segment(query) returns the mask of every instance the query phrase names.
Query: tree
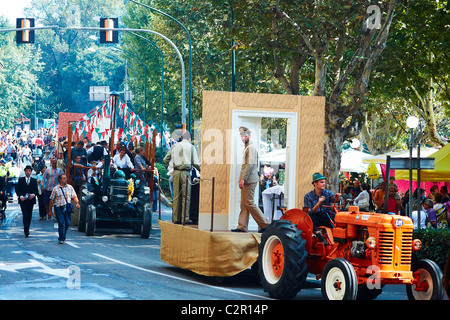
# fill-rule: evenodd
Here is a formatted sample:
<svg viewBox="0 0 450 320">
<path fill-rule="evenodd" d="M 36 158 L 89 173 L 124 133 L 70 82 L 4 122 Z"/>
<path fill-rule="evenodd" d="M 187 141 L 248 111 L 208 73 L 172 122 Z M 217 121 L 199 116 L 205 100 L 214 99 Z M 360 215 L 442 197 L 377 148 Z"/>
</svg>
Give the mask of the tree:
<svg viewBox="0 0 450 320">
<path fill-rule="evenodd" d="M 448 76 L 450 71 L 450 58 L 448 50 L 449 32 L 449 12 L 448 1 L 436 1 L 418 0 L 404 2 L 398 7 L 396 19 L 393 23 L 391 33 L 386 51 L 376 69 L 373 85 L 378 90 L 374 90 L 373 99 L 396 105 L 395 111 L 404 122 L 407 114 L 416 114 L 425 122 L 425 141 L 439 145 L 447 143 L 444 135 L 449 133 L 450 123 L 448 119 L 450 106 L 450 80 Z"/>
<path fill-rule="evenodd" d="M 334 1 L 330 0 L 302 1 L 251 1 L 237 0 L 232 3 L 236 9 L 239 23 L 237 34 L 240 41 L 246 44 L 272 53 L 271 59 L 266 61 L 273 64 L 273 74 L 282 84 L 287 94 L 299 94 L 300 81 L 303 70 L 313 67 L 310 90 L 312 95 L 326 96 L 324 158 L 324 173 L 328 178 L 332 187 L 337 188 L 339 181 L 340 155 L 343 142 L 359 133 L 364 122 L 366 111 L 364 107 L 369 91 L 370 76 L 378 59 L 385 48 L 397 1 L 391 0 L 386 3 L 381 1 L 375 2 L 363 1 Z M 374 22 L 380 21 L 379 29 Z"/>
<path fill-rule="evenodd" d="M 0 36 L 0 59 L 3 63 L 3 68 L 0 72 L 0 106 L 1 110 L 0 121 L 0 129 L 9 129 L 13 127 L 14 119 L 19 117 L 22 112 L 27 118 L 33 119 L 34 125 L 34 103 L 35 75 L 41 71 L 43 66 L 40 57 L 42 53 L 39 49 L 34 52 L 29 46 L 25 45 L 17 46 L 15 40 L 15 34 L 11 33 L 2 33 Z M 5 19 L 0 16 L 0 28 L 12 28 L 13 26 Z M 38 85 L 36 89 L 38 96 L 41 91 Z"/>
<path fill-rule="evenodd" d="M 326 96 L 325 142 L 324 172 L 333 187 L 338 186 L 341 148 L 344 141 L 358 135 L 366 118 L 367 109 L 365 105 L 370 89 L 369 84 L 371 74 L 379 57 L 385 48 L 397 2 L 396 0 L 385 1 L 352 0 L 336 1 L 332 0 L 278 1 L 237 0 L 229 1 L 210 0 L 177 2 L 165 0 L 156 0 L 151 4 L 174 16 L 188 27 L 194 40 L 194 60 L 195 88 L 229 91 L 230 67 L 230 41 L 235 38 L 237 85 L 238 91 L 315 95 Z M 151 18 L 141 17 L 135 23 L 151 27 L 170 36 L 183 46 L 182 30 L 171 21 L 157 18 L 147 10 Z M 201 90 L 195 93 L 196 110 L 200 110 Z M 235 20 L 231 21 L 230 2 Z M 179 70 L 173 78 L 179 77 Z M 182 56 L 187 57 L 185 49 Z"/>
<path fill-rule="evenodd" d="M 41 72 L 37 73 L 38 84 L 42 89 L 39 107 L 44 117 L 56 118 L 59 111 L 78 112 L 86 112 L 93 108 L 98 102 L 89 102 L 89 86 L 108 85 L 113 89 L 117 90 L 123 81 L 124 69 L 124 64 L 120 59 L 112 58 L 114 55 L 102 50 L 95 54 L 86 50 L 96 44 L 89 36 L 98 36 L 98 32 L 90 32 L 67 30 L 38 30 L 36 34 L 35 47 L 39 46 L 42 51 L 42 60 L 46 63 Z M 78 11 L 79 22 L 81 26 L 98 27 L 100 23 L 92 18 L 97 16 L 110 17 L 120 16 L 123 8 L 123 3 L 119 0 L 108 0 L 107 2 L 99 0 L 82 1 L 70 0 L 63 1 L 51 0 L 34 0 L 30 8 L 25 9 L 27 16 L 35 17 L 38 23 L 44 25 L 66 27 L 70 24 L 78 23 L 72 19 L 73 11 Z"/>
</svg>

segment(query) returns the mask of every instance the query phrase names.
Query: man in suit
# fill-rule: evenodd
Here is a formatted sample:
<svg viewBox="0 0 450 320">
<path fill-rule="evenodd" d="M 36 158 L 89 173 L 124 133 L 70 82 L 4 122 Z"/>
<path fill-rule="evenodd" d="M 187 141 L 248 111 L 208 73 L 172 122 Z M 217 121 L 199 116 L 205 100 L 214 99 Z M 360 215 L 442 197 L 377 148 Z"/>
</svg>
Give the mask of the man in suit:
<svg viewBox="0 0 450 320">
<path fill-rule="evenodd" d="M 16 188 L 16 192 L 23 216 L 23 220 L 24 230 L 25 237 L 28 237 L 30 224 L 31 223 L 33 207 L 36 202 L 36 197 L 38 193 L 37 184 L 37 180 L 31 177 L 32 167 L 28 165 L 24 168 L 25 173 L 25 177 L 20 177 Z"/>
<path fill-rule="evenodd" d="M 239 216 L 237 228 L 230 231 L 235 232 L 248 232 L 249 215 L 251 215 L 259 227 L 259 231 L 262 233 L 269 224 L 269 222 L 257 205 L 254 200 L 255 189 L 259 181 L 259 176 L 258 172 L 259 170 L 258 151 L 255 145 L 250 141 L 251 137 L 251 133 L 249 129 L 245 127 L 240 127 L 239 131 L 241 139 L 245 146 L 243 157 L 243 163 L 241 169 L 239 180 L 239 187 L 241 190 L 241 210 Z"/>
</svg>

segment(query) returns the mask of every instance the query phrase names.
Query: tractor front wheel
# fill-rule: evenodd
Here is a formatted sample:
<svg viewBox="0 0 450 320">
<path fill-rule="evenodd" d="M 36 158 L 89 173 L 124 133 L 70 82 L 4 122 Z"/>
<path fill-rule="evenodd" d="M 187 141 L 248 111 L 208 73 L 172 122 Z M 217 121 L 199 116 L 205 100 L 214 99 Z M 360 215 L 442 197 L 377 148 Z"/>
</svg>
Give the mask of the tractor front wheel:
<svg viewBox="0 0 450 320">
<path fill-rule="evenodd" d="M 327 300 L 355 300 L 357 296 L 358 283 L 357 280 L 356 273 L 353 267 L 347 260 L 340 258 L 336 258 L 327 263 L 323 271 L 321 283 L 321 289 L 323 298 Z"/>
<path fill-rule="evenodd" d="M 141 225 L 141 238 L 149 238 L 151 230 L 152 222 L 152 209 L 148 206 L 146 207 L 145 207 L 143 215 L 143 221 Z"/>
<path fill-rule="evenodd" d="M 96 220 L 96 209 L 94 205 L 88 205 L 87 207 L 86 224 L 85 233 L 86 231 L 86 236 L 92 236 L 95 234 Z"/>
<path fill-rule="evenodd" d="M 305 241 L 301 236 L 301 232 L 289 220 L 278 220 L 271 223 L 266 229 L 262 235 L 259 246 L 258 265 L 258 272 L 264 291 L 268 292 L 270 297 L 280 299 L 291 299 L 300 291 L 306 279 L 307 271 Z"/>
<path fill-rule="evenodd" d="M 412 270 L 414 274 L 419 278 L 419 283 L 411 285 L 406 286 L 407 295 L 409 300 L 442 300 L 445 294 L 443 284 L 441 280 L 443 276 L 442 272 L 438 265 L 434 262 L 428 259 L 424 259 L 416 262 L 412 265 Z"/>
</svg>

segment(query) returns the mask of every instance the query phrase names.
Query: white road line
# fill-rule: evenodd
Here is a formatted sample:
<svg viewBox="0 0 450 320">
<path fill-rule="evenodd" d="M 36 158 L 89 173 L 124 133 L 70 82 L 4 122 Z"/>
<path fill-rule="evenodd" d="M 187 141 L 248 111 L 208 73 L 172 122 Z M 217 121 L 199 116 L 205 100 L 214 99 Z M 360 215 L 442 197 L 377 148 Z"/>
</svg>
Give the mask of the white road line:
<svg viewBox="0 0 450 320">
<path fill-rule="evenodd" d="M 133 265 L 124 262 L 111 258 L 105 256 L 100 254 L 95 253 L 91 253 L 94 255 L 99 257 L 116 263 L 119 264 L 142 271 L 174 279 L 210 288 L 229 292 L 251 296 L 263 299 L 272 300 L 274 300 L 272 298 L 253 294 L 235 290 L 221 287 L 214 286 L 195 281 L 174 276 L 150 270 Z"/>
<path fill-rule="evenodd" d="M 71 246 L 75 248 L 80 248 L 79 246 L 69 241 L 65 241 L 64 243 L 69 245 L 70 246 Z M 58 236 L 59 236 L 59 233 L 57 232 L 54 233 Z"/>
<path fill-rule="evenodd" d="M 79 246 L 69 241 L 65 241 L 65 244 L 67 244 L 75 248 L 81 248 Z"/>
</svg>

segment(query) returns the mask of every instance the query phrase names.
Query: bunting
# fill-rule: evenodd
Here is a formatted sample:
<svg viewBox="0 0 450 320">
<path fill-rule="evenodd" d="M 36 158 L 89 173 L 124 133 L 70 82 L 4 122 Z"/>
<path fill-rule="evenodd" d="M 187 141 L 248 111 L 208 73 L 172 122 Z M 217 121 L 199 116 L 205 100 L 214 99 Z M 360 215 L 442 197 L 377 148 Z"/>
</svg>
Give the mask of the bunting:
<svg viewBox="0 0 450 320">
<path fill-rule="evenodd" d="M 76 122 L 73 128 L 73 135 L 82 138 L 87 138 L 91 140 L 94 134 L 99 140 L 106 140 L 110 138 L 110 127 L 105 127 L 104 119 L 110 119 L 112 114 L 111 102 L 111 98 L 109 98 L 93 109 Z M 143 141 L 149 141 L 149 137 L 152 127 L 144 123 L 136 113 L 130 108 L 123 101 L 119 100 L 117 107 L 117 111 L 120 118 L 123 119 L 123 128 L 120 126 L 116 132 L 118 139 L 126 137 L 127 141 L 131 141 L 139 143 Z"/>
</svg>

